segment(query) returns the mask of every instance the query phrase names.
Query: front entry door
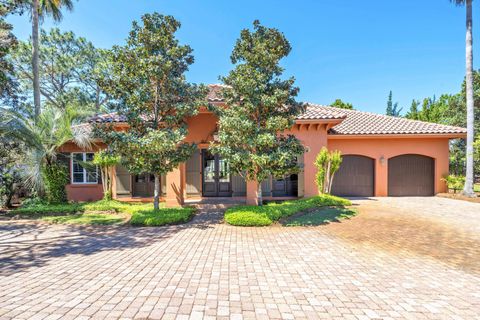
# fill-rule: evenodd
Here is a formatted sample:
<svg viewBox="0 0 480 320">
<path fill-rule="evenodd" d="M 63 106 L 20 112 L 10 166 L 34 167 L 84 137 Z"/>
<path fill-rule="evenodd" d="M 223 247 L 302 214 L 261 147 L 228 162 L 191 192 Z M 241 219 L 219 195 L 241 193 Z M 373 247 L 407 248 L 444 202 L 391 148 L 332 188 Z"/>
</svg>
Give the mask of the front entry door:
<svg viewBox="0 0 480 320">
<path fill-rule="evenodd" d="M 217 155 L 213 155 L 207 150 L 202 150 L 203 168 L 203 196 L 208 197 L 229 197 L 232 195 L 231 186 L 231 178 L 228 164 L 226 160 L 222 159 Z"/>
<path fill-rule="evenodd" d="M 154 175 L 152 174 L 138 174 L 140 175 L 135 175 L 133 178 L 133 196 L 142 197 L 153 197 L 154 193 Z"/>
</svg>

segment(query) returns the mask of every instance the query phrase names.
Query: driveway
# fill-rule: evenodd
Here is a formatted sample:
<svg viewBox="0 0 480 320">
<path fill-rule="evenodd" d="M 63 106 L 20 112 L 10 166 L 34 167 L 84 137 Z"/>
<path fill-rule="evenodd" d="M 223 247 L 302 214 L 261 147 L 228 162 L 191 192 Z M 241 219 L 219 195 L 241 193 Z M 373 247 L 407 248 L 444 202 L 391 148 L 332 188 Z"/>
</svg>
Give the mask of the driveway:
<svg viewBox="0 0 480 320">
<path fill-rule="evenodd" d="M 154 228 L 100 227 L 88 228 L 19 222 L 0 222 L 0 319 L 67 319 L 72 318 L 203 319 L 302 319 L 306 318 L 371 319 L 409 318 L 414 319 L 479 318 L 480 303 L 479 232 L 480 204 L 440 198 L 381 198 L 368 200 L 354 200 L 360 211 L 358 216 L 342 222 L 311 228 L 294 227 L 240 228 L 217 224 L 219 209 L 211 208 L 185 226 Z"/>
</svg>

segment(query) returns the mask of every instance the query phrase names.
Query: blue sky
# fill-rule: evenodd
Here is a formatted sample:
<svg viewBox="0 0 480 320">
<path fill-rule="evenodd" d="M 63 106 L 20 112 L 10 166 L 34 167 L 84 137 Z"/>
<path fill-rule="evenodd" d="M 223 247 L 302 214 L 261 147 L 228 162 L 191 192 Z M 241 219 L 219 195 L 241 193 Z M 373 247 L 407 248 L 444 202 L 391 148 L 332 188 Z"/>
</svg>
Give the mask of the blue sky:
<svg viewBox="0 0 480 320">
<path fill-rule="evenodd" d="M 142 14 L 156 11 L 174 16 L 183 23 L 178 35 L 180 41 L 193 47 L 196 61 L 189 72 L 188 79 L 193 82 L 218 83 L 218 76 L 226 74 L 232 67 L 229 58 L 233 46 L 242 28 L 251 27 L 252 21 L 258 19 L 266 26 L 279 28 L 287 36 L 293 47 L 291 54 L 283 61 L 287 76 L 294 75 L 300 90 L 299 100 L 327 104 L 338 98 L 352 103 L 357 109 L 384 113 L 389 90 L 393 91 L 394 99 L 407 110 L 413 98 L 419 99 L 430 96 L 458 92 L 465 71 L 465 8 L 452 5 L 448 0 L 373 0 L 369 1 L 347 0 L 255 0 L 240 1 L 210 0 L 81 0 L 75 3 L 75 10 L 71 13 L 65 13 L 63 21 L 56 26 L 63 30 L 71 30 L 93 42 L 96 46 L 107 48 L 115 44 L 123 44 L 130 29 L 132 20 L 138 20 Z M 8 19 L 14 26 L 14 33 L 21 39 L 27 39 L 31 31 L 28 16 L 14 17 Z M 474 45 L 479 33 L 476 6 L 474 2 Z M 42 26 L 47 29 L 55 25 L 46 20 Z"/>
</svg>

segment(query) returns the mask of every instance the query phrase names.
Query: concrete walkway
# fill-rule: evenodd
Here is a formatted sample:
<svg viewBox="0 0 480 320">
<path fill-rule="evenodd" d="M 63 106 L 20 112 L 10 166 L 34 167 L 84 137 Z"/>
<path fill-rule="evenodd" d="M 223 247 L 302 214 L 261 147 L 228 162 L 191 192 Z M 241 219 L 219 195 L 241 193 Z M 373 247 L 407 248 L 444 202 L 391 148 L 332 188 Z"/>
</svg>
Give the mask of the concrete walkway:
<svg viewBox="0 0 480 320">
<path fill-rule="evenodd" d="M 478 248 L 465 252 L 466 243 L 475 244 L 478 238 L 477 230 L 480 212 L 473 206 L 467 214 L 463 202 L 447 199 L 429 198 L 355 200 L 361 213 L 353 219 L 313 228 L 294 227 L 240 228 L 221 224 L 222 209 L 208 207 L 188 225 L 156 228 L 100 227 L 91 228 L 18 222 L 0 222 L 0 319 L 161 319 L 315 319 L 319 318 L 338 319 L 478 319 L 480 307 L 480 273 L 477 268 Z M 463 257 L 453 261 L 442 258 L 447 247 L 460 251 Z M 433 213 L 425 203 L 430 203 L 433 208 L 443 207 L 442 212 Z M 434 232 L 428 231 L 431 226 L 428 222 L 434 222 Z M 457 235 L 465 242 L 456 242 Z M 439 254 L 426 254 L 427 250 Z M 428 249 L 415 250 L 417 246 Z M 439 238 L 431 238 L 435 232 Z M 442 247 L 442 241 L 449 244 Z"/>
</svg>

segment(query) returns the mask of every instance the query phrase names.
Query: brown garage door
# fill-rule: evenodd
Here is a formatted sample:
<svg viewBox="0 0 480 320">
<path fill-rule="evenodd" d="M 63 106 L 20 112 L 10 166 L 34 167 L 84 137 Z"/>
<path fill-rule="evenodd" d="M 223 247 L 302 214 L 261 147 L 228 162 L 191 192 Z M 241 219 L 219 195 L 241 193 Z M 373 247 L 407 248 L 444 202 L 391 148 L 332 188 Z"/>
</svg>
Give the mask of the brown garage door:
<svg viewBox="0 0 480 320">
<path fill-rule="evenodd" d="M 395 157 L 388 160 L 388 196 L 430 196 L 434 195 L 434 160 L 430 157 L 419 155 L 408 154 Z"/>
<path fill-rule="evenodd" d="M 368 157 L 356 155 L 344 155 L 341 165 L 334 177 L 332 188 L 332 194 L 340 196 L 370 197 L 374 195 L 374 160 Z"/>
</svg>

